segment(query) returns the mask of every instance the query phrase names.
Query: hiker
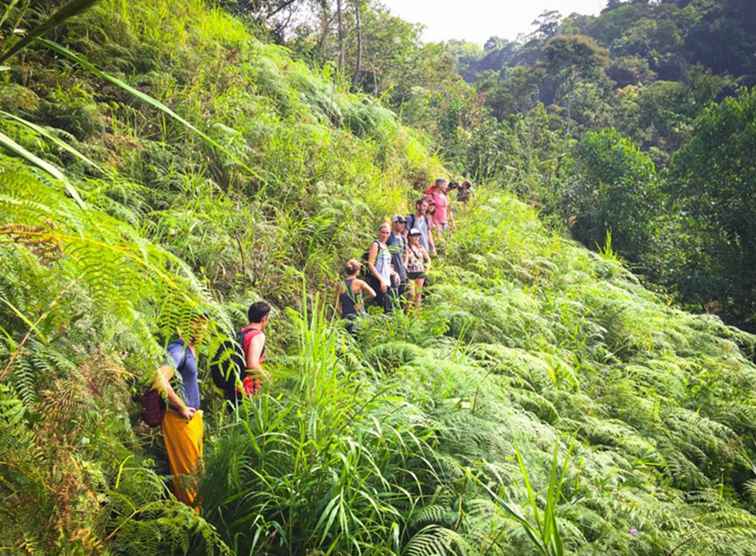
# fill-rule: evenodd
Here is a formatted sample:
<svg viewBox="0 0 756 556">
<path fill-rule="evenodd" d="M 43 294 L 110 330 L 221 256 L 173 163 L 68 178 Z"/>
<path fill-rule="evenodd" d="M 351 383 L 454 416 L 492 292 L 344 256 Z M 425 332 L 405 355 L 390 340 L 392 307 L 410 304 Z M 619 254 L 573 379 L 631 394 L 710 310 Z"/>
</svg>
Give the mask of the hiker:
<svg viewBox="0 0 756 556">
<path fill-rule="evenodd" d="M 167 406 L 161 424 L 164 442 L 173 479 L 174 493 L 177 499 L 192 507 L 197 507 L 197 497 L 196 474 L 199 470 L 203 453 L 203 437 L 204 431 L 203 414 L 200 408 L 200 396 L 196 347 L 202 343 L 207 330 L 208 320 L 205 314 L 192 319 L 188 338 L 181 336 L 168 344 L 166 351 L 166 361 L 157 371 L 152 387 L 167 398 Z"/>
<path fill-rule="evenodd" d="M 429 207 L 428 199 L 423 198 L 416 200 L 415 207 L 415 213 L 408 216 L 405 225 L 405 229 L 410 230 L 417 227 L 421 234 L 420 243 L 428 253 L 435 257 L 436 251 L 432 230 L 431 218 L 427 214 Z"/>
<path fill-rule="evenodd" d="M 393 281 L 398 280 L 398 276 L 393 268 L 391 254 L 386 243 L 391 233 L 391 228 L 388 223 L 384 223 L 379 226 L 377 239 L 372 242 L 368 252 L 367 262 L 369 271 L 367 283 L 374 289 L 376 295 L 373 301 L 377 306 L 382 307 L 385 313 L 390 313 L 392 309 L 392 295 Z"/>
<path fill-rule="evenodd" d="M 350 259 L 345 265 L 343 273 L 345 277 L 343 282 L 339 286 L 337 290 L 336 303 L 336 309 L 347 322 L 347 330 L 353 334 L 355 322 L 358 316 L 365 314 L 364 303 L 365 294 L 371 299 L 376 297 L 376 293 L 373 288 L 364 281 L 358 278 L 358 276 L 362 269 L 362 265 L 357 259 Z"/>
<path fill-rule="evenodd" d="M 431 261 L 430 256 L 421 243 L 422 234 L 418 228 L 412 228 L 408 237 L 409 241 L 407 249 L 407 268 L 411 294 L 411 300 L 416 310 L 420 308 L 422 297 L 422 291 L 426 281 L 426 272 L 429 270 Z"/>
<path fill-rule="evenodd" d="M 245 363 L 245 370 L 240 393 L 246 396 L 253 396 L 261 391 L 263 382 L 270 380 L 270 375 L 264 370 L 263 365 L 265 358 L 265 344 L 266 338 L 264 331 L 268 324 L 272 306 L 264 301 L 259 301 L 250 305 L 248 309 L 248 324 L 240 332 Z"/>
<path fill-rule="evenodd" d="M 387 244 L 392 255 L 392 265 L 398 276 L 399 280 L 397 291 L 397 295 L 400 300 L 403 298 L 407 287 L 407 272 L 406 268 L 407 250 L 406 223 L 405 217 L 401 215 L 395 215 L 392 219 L 392 230 L 388 240 Z"/>
<path fill-rule="evenodd" d="M 436 206 L 432 199 L 428 199 L 428 207 L 427 214 L 430 224 L 430 229 L 434 230 L 438 229 L 435 223 L 435 218 Z M 439 237 L 438 235 L 435 237 Z"/>
<path fill-rule="evenodd" d="M 466 180 L 458 187 L 457 200 L 464 205 L 466 205 L 470 198 L 472 191 L 472 185 L 470 181 Z"/>
<path fill-rule="evenodd" d="M 436 206 L 433 215 L 433 227 L 443 232 L 447 230 L 450 226 L 453 227 L 453 218 L 449 208 L 448 187 L 448 181 L 442 178 L 438 178 L 428 192 L 432 203 Z"/>
</svg>

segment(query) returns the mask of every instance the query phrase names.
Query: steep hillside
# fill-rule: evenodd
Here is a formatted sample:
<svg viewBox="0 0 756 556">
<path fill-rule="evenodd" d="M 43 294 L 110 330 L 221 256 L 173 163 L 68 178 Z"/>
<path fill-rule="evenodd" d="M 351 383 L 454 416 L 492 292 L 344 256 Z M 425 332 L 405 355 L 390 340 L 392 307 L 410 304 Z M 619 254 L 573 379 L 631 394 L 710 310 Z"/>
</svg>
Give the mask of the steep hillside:
<svg viewBox="0 0 756 556">
<path fill-rule="evenodd" d="M 445 170 L 429 153 L 430 142 L 368 96 L 351 94 L 327 69 L 314 72 L 281 48 L 259 42 L 236 20 L 198 0 L 103 1 L 50 37 L 67 49 L 39 42 L 8 61 L 0 85 L 0 207 L 0 550 L 15 554 L 622 554 L 752 554 L 756 549 L 755 431 L 756 339 L 709 317 L 689 316 L 648 291 L 607 250 L 598 256 L 544 229 L 534 211 L 512 197 L 479 190 L 432 271 L 433 287 L 420 315 L 370 315 L 353 338 L 330 316 L 333 281 L 344 259 L 362 253 L 379 221 L 410 206 L 418 186 Z M 274 379 L 262 394 L 230 416 L 222 408 L 202 365 L 206 432 L 201 514 L 176 501 L 169 492 L 160 433 L 140 425 L 136 400 L 162 360 L 165 343 L 199 311 L 210 314 L 213 330 L 203 356 L 243 321 L 247 303 L 262 297 L 275 304 L 267 363 Z M 43 16 L 11 4 L 4 20 L 32 24 Z"/>
</svg>

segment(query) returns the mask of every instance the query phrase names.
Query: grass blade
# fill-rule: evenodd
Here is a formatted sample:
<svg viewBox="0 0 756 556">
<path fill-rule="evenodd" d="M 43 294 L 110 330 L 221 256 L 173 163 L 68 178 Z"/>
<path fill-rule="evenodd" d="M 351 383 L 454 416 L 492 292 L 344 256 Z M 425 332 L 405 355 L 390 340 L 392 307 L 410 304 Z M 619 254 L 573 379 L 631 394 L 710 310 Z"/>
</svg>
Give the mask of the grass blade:
<svg viewBox="0 0 756 556">
<path fill-rule="evenodd" d="M 531 506 L 536 524 L 539 532 L 542 538 L 544 537 L 544 526 L 540 516 L 540 512 L 537 501 L 537 497 L 530 481 L 529 474 L 519 450 L 515 449 L 515 453 L 527 493 L 529 502 Z"/>
<path fill-rule="evenodd" d="M 3 146 L 49 174 L 62 182 L 67 193 L 83 208 L 84 202 L 76 189 L 68 180 L 61 170 L 56 166 L 51 163 L 40 158 L 27 150 L 12 139 L 1 132 L 0 133 L 0 146 Z"/>
<path fill-rule="evenodd" d="M 153 97 L 142 92 L 114 76 L 98 68 L 79 54 L 53 41 L 40 38 L 40 42 L 55 52 L 75 63 L 87 71 L 127 92 L 139 100 L 162 112 L 181 124 L 213 147 L 224 153 L 237 164 L 254 177 L 260 178 L 259 174 L 253 170 L 233 153 L 164 104 Z"/>
<path fill-rule="evenodd" d="M 85 163 L 96 169 L 103 174 L 108 175 L 107 171 L 73 147 L 45 129 L 33 123 L 10 113 L 4 111 L 0 111 L 0 115 L 13 120 L 27 127 L 38 134 L 49 140 L 59 147 Z"/>
<path fill-rule="evenodd" d="M 61 24 L 68 19 L 77 15 L 95 4 L 99 0 L 73 0 L 66 4 L 49 18 L 31 31 L 24 37 L 0 55 L 0 64 L 25 47 L 37 38 L 57 26 Z"/>
</svg>

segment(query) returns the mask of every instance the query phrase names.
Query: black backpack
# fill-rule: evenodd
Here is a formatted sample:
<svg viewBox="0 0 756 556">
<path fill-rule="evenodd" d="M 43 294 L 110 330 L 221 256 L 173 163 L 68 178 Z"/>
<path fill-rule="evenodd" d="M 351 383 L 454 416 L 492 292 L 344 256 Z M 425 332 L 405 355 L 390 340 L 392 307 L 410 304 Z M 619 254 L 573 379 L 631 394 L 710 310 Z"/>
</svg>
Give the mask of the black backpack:
<svg viewBox="0 0 756 556">
<path fill-rule="evenodd" d="M 219 389 L 223 391 L 225 399 L 235 404 L 238 400 L 239 396 L 237 389 L 237 382 L 243 379 L 246 366 L 245 358 L 242 346 L 244 333 L 238 332 L 236 339 L 228 338 L 221 344 L 212 358 L 209 365 L 213 382 Z"/>
<path fill-rule="evenodd" d="M 369 281 L 373 279 L 373 278 L 368 265 L 369 259 L 369 249 L 363 253 L 360 261 L 361 265 L 360 278 L 364 281 Z M 371 244 L 371 248 L 373 244 L 379 242 L 375 239 Z"/>
</svg>

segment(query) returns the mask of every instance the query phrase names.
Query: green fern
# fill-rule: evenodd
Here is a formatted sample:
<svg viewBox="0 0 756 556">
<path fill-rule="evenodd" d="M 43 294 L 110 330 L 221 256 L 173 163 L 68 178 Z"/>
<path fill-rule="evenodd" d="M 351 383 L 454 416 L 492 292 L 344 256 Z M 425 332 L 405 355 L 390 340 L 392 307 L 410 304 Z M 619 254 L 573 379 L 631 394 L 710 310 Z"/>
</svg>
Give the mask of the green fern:
<svg viewBox="0 0 756 556">
<path fill-rule="evenodd" d="M 465 542 L 462 536 L 451 530 L 435 524 L 431 524 L 424 527 L 412 536 L 402 548 L 401 554 L 405 556 L 456 556 L 466 554 L 464 550 Z"/>
</svg>

